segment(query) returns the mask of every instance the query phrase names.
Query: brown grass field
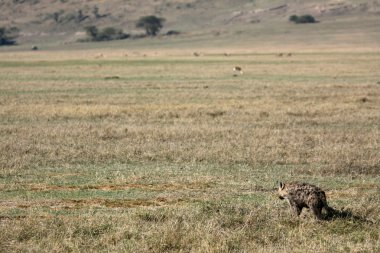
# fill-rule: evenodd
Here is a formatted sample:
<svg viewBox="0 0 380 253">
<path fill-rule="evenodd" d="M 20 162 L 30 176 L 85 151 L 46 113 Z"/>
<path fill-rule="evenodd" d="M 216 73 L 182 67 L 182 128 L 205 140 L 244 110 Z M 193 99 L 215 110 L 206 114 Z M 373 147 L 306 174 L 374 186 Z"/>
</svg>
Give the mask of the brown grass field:
<svg viewBox="0 0 380 253">
<path fill-rule="evenodd" d="M 234 52 L 229 56 L 218 50 L 203 51 L 199 58 L 182 51 L 136 51 L 127 55 L 122 50 L 83 50 L 0 53 L 0 252 L 380 252 L 380 51 L 329 51 L 292 52 L 292 56 L 278 57 L 276 53 Z M 289 206 L 276 197 L 277 180 L 314 183 L 325 190 L 330 205 L 337 210 L 334 216 L 318 223 L 306 209 L 299 218 L 293 217 Z M 233 66 L 242 66 L 244 74 L 234 76 Z"/>
</svg>

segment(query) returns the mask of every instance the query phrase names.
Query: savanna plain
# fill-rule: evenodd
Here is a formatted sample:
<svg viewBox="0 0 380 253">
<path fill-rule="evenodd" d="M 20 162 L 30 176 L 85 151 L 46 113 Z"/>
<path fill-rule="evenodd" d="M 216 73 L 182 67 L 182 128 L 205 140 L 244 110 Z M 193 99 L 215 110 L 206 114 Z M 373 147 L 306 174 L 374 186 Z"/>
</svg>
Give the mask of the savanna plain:
<svg viewBox="0 0 380 253">
<path fill-rule="evenodd" d="M 121 49 L 79 51 L 1 52 L 0 68 L 0 252 L 380 252 L 380 52 L 359 51 L 335 52 L 294 52 L 280 56 L 276 53 L 204 51 L 197 57 L 188 52 L 174 51 L 158 52 L 125 52 Z M 325 190 L 329 204 L 338 211 L 323 221 L 316 221 L 306 209 L 299 218 L 293 216 L 287 203 L 278 199 L 276 192 L 276 181 L 295 181 L 313 183 Z M 243 67 L 243 74 L 233 72 L 233 66 Z"/>
</svg>

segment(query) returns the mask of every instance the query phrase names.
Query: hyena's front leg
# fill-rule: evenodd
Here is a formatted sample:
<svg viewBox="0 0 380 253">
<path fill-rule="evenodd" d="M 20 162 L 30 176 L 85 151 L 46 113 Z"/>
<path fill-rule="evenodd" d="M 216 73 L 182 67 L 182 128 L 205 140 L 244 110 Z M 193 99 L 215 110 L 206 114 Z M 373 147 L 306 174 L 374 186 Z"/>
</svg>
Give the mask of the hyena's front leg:
<svg viewBox="0 0 380 253">
<path fill-rule="evenodd" d="M 291 207 L 294 212 L 296 216 L 300 216 L 300 215 L 302 211 L 302 207 L 300 207 L 294 203 L 290 205 L 292 206 Z"/>
</svg>

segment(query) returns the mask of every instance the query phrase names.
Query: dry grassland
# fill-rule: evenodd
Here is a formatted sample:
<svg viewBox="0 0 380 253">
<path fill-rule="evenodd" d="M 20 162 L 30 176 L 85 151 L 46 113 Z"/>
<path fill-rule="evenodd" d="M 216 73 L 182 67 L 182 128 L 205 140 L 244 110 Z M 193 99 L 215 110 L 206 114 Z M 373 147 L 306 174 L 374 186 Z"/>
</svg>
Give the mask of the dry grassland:
<svg viewBox="0 0 380 253">
<path fill-rule="evenodd" d="M 84 53 L 69 52 L 2 53 L 0 63 L 0 235 L 0 252 L 47 252 L 273 252 L 380 252 L 380 56 L 378 52 L 294 53 L 291 57 L 252 53 L 225 55 L 221 53 L 203 54 L 199 57 L 171 54 L 137 53 L 126 56 L 118 51 L 101 55 L 92 51 Z M 287 205 L 275 196 L 276 180 L 303 181 L 316 184 L 326 190 L 330 205 L 340 211 L 328 221 L 316 222 L 306 210 L 301 218 L 293 218 Z M 245 74 L 233 77 L 233 66 L 241 66 Z"/>
</svg>

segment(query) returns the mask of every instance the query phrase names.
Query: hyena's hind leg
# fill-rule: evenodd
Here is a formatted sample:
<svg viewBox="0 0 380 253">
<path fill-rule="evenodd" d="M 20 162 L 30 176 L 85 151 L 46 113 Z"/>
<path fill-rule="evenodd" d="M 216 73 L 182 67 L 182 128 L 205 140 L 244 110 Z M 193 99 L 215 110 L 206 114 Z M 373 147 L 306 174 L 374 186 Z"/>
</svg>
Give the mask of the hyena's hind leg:
<svg viewBox="0 0 380 253">
<path fill-rule="evenodd" d="M 325 193 L 323 191 L 323 205 L 321 209 L 325 209 L 326 213 L 326 217 L 329 218 L 333 216 L 334 216 L 334 215 L 336 212 L 336 210 L 330 207 L 327 202 L 326 199 Z"/>
</svg>

